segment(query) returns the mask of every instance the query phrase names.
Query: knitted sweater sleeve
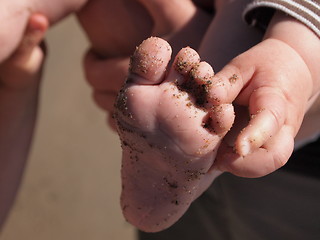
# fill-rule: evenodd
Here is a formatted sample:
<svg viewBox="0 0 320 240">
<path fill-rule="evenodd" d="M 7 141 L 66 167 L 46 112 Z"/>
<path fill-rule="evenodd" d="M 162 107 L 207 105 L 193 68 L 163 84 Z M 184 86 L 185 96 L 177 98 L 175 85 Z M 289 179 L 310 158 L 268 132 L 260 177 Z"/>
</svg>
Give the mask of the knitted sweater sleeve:
<svg viewBox="0 0 320 240">
<path fill-rule="evenodd" d="M 265 30 L 275 10 L 280 10 L 293 17 L 300 21 L 306 25 L 312 30 L 313 30 L 318 37 L 320 37 L 320 0 L 255 0 L 246 6 L 244 13 L 244 18 L 247 23 Z"/>
</svg>

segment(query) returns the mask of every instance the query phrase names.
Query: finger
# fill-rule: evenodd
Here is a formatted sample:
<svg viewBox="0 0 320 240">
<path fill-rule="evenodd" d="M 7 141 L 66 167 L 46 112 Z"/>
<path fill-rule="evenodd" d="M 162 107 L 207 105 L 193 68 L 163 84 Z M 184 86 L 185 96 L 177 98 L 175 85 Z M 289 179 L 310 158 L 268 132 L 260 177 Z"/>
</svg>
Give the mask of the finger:
<svg viewBox="0 0 320 240">
<path fill-rule="evenodd" d="M 30 18 L 24 35 L 22 39 L 20 44 L 14 53 L 9 59 L 10 62 L 15 62 L 16 64 L 25 65 L 29 61 L 33 62 L 32 61 L 32 60 L 34 53 L 34 48 L 38 46 L 42 41 L 49 24 L 47 18 L 41 14 L 35 14 L 30 17 Z"/>
<path fill-rule="evenodd" d="M 226 144 L 221 144 L 216 160 L 214 167 L 222 171 L 226 171 L 241 177 L 248 177 L 252 178 L 257 177 L 261 177 L 273 172 L 283 166 L 287 162 L 291 155 L 293 150 L 294 144 L 294 132 L 292 128 L 286 125 L 281 128 L 279 132 L 264 145 L 253 152 L 245 156 L 241 156 L 234 152 L 232 147 L 231 147 Z"/>
<path fill-rule="evenodd" d="M 43 41 L 44 34 L 48 27 L 48 21 L 43 15 L 39 14 L 33 14 L 30 18 L 26 29 L 20 44 L 13 54 L 4 62 L 0 65 L 0 69 L 1 81 L 4 86 L 12 88 L 23 88 L 29 86 L 40 79 L 34 76 L 40 72 L 43 61 L 43 59 L 45 52 L 42 50 L 45 49 Z"/>
<path fill-rule="evenodd" d="M 151 1 L 147 0 L 138 0 L 148 11 L 151 15 L 154 21 L 155 26 L 153 32 L 157 35 L 165 35 L 174 31 L 182 26 L 191 19 L 194 15 L 196 11 L 196 7 L 194 6 L 193 2 L 188 0 L 186 1 L 159 0 Z M 176 11 L 177 8 L 180 11 Z"/>
<path fill-rule="evenodd" d="M 277 89 L 279 88 L 269 87 L 260 87 L 253 92 L 250 98 L 249 103 L 249 110 L 251 115 L 251 119 L 247 127 L 242 130 L 237 138 L 235 147 L 237 151 L 240 155 L 244 156 L 248 154 L 261 146 L 269 139 L 277 133 L 282 127 L 285 122 L 287 115 L 287 102 L 282 92 Z"/>
<path fill-rule="evenodd" d="M 94 101 L 97 105 L 97 106 L 106 111 L 110 113 L 112 113 L 114 109 L 114 105 L 117 95 L 117 94 L 110 92 L 93 91 L 93 97 Z"/>
<path fill-rule="evenodd" d="M 89 49 L 86 54 L 84 58 L 84 67 L 85 75 L 86 79 L 91 86 L 96 90 L 103 91 L 118 92 L 125 81 L 127 74 L 129 66 L 129 57 L 113 58 L 102 58 L 96 54 L 90 49 Z"/>
<path fill-rule="evenodd" d="M 113 114 L 109 113 L 111 114 L 108 114 L 107 118 L 107 122 L 109 126 L 111 129 L 112 130 L 116 132 L 117 132 L 117 125 L 115 120 L 113 116 Z"/>
</svg>

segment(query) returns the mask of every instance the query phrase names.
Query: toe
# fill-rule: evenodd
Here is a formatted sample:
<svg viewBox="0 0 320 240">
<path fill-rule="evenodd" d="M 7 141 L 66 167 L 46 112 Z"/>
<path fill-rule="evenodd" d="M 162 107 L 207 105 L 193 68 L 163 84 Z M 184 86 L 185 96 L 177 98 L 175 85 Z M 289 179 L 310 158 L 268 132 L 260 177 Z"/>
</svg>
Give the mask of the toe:
<svg viewBox="0 0 320 240">
<path fill-rule="evenodd" d="M 227 131 L 229 131 L 233 124 L 235 116 L 234 111 L 232 104 L 227 104 L 213 105 L 210 99 L 209 91 L 212 87 L 212 80 L 214 76 L 214 72 L 211 66 L 206 62 L 199 62 L 199 58 L 197 54 L 192 52 L 187 55 L 192 57 L 188 64 L 183 64 L 187 66 L 187 69 L 183 69 L 182 73 L 185 77 L 177 84 L 179 89 L 184 91 L 188 93 L 190 99 L 196 107 L 201 109 L 207 113 L 203 121 L 203 127 L 210 131 L 210 132 L 221 136 L 225 135 Z"/>
<path fill-rule="evenodd" d="M 141 43 L 136 49 L 134 53 L 131 58 L 128 80 L 128 82 L 133 83 L 144 85 L 153 85 L 160 84 L 163 80 L 165 76 L 167 66 L 170 60 L 172 51 L 170 45 L 164 40 L 160 38 L 154 37 L 150 37 Z"/>
<path fill-rule="evenodd" d="M 223 136 L 230 130 L 233 125 L 235 118 L 234 108 L 232 104 L 222 104 L 220 105 L 211 107 L 211 108 L 209 112 L 210 119 L 209 117 L 210 122 L 209 123 L 215 134 L 216 134 L 222 137 Z"/>
<path fill-rule="evenodd" d="M 186 47 L 186 48 L 181 49 L 176 56 L 172 67 L 169 73 L 167 78 L 167 82 L 172 82 L 178 85 L 179 85 L 185 82 L 185 80 L 189 79 L 190 77 L 190 73 L 191 69 L 195 67 L 200 62 L 200 58 L 197 52 L 191 48 L 190 47 Z"/>
<path fill-rule="evenodd" d="M 201 63 L 195 65 L 191 70 L 189 75 L 190 75 L 189 79 L 182 84 L 181 87 L 185 89 L 187 91 L 195 98 L 195 105 L 201 108 L 205 108 L 208 107 L 208 93 L 212 85 L 212 81 L 214 74 L 212 67 L 207 63 L 205 62 L 199 62 Z"/>
<path fill-rule="evenodd" d="M 190 72 L 191 77 L 200 85 L 207 84 L 209 84 L 208 88 L 209 87 L 211 86 L 212 80 L 214 76 L 214 72 L 211 66 L 211 65 L 206 62 L 203 61 L 198 64 L 195 65 Z"/>
</svg>

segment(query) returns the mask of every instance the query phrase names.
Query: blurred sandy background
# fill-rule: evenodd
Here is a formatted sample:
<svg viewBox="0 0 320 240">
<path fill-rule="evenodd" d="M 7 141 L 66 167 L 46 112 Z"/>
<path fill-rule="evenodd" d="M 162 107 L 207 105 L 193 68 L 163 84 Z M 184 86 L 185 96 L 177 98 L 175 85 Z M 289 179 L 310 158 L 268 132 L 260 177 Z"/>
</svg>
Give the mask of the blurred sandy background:
<svg viewBox="0 0 320 240">
<path fill-rule="evenodd" d="M 47 36 L 49 51 L 42 87 L 40 108 L 38 122 L 33 146 L 21 188 L 14 207 L 0 237 L 1 240 L 68 240 L 72 239 L 83 240 L 134 240 L 134 229 L 123 219 L 119 205 L 120 183 L 120 152 L 119 141 L 116 135 L 107 128 L 105 114 L 95 106 L 91 98 L 91 91 L 84 79 L 83 72 L 81 67 L 82 57 L 87 45 L 86 40 L 74 17 L 70 17 L 50 30 Z"/>
</svg>

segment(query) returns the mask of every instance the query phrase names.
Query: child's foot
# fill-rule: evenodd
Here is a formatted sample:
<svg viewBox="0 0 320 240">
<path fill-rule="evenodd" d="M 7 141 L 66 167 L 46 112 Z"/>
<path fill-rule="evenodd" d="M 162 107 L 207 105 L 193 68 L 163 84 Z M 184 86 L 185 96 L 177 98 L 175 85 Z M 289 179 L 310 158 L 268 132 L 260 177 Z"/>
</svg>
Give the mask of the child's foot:
<svg viewBox="0 0 320 240">
<path fill-rule="evenodd" d="M 12 203 L 18 187 L 30 146 L 36 115 L 38 91 L 44 54 L 43 50 L 39 45 L 43 38 L 48 25 L 47 19 L 40 14 L 33 14 L 30 18 L 23 38 L 19 46 L 12 55 L 4 62 L 0 64 L 0 160 L 0 197 L 0 227 L 3 222 L 8 211 Z"/>
<path fill-rule="evenodd" d="M 177 55 L 171 68 L 167 75 L 166 68 L 171 56 L 171 49 L 168 43 L 158 38 L 149 38 L 140 45 L 133 55 L 128 79 L 124 87 L 120 92 L 116 105 L 116 117 L 123 150 L 122 175 L 123 186 L 121 200 L 123 212 L 128 221 L 143 230 L 153 232 L 162 230 L 170 226 L 180 218 L 192 202 L 196 198 L 211 184 L 213 180 L 220 172 L 211 170 L 221 139 L 232 126 L 234 117 L 232 104 L 212 105 L 213 99 L 207 98 L 207 94 L 213 86 L 211 81 L 214 74 L 209 64 L 200 61 L 198 54 L 190 48 L 184 48 Z"/>
<path fill-rule="evenodd" d="M 79 20 L 85 30 L 92 45 L 90 49 L 85 56 L 84 67 L 86 78 L 93 89 L 93 97 L 96 104 L 108 113 L 108 120 L 109 124 L 115 131 L 115 123 L 112 114 L 114 110 L 114 104 L 116 97 L 126 78 L 129 61 L 129 57 L 133 52 L 139 43 L 151 35 L 158 36 L 164 36 L 170 39 L 170 43 L 173 48 L 179 50 L 185 46 L 190 46 L 197 47 L 211 20 L 211 16 L 199 7 L 194 5 L 190 0 L 173 1 L 169 0 L 155 0 L 151 1 L 147 0 L 132 1 L 124 0 L 119 1 L 99 0 L 88 1 L 86 6 L 78 13 Z M 175 9 L 179 9 L 179 13 L 176 13 Z"/>
</svg>

